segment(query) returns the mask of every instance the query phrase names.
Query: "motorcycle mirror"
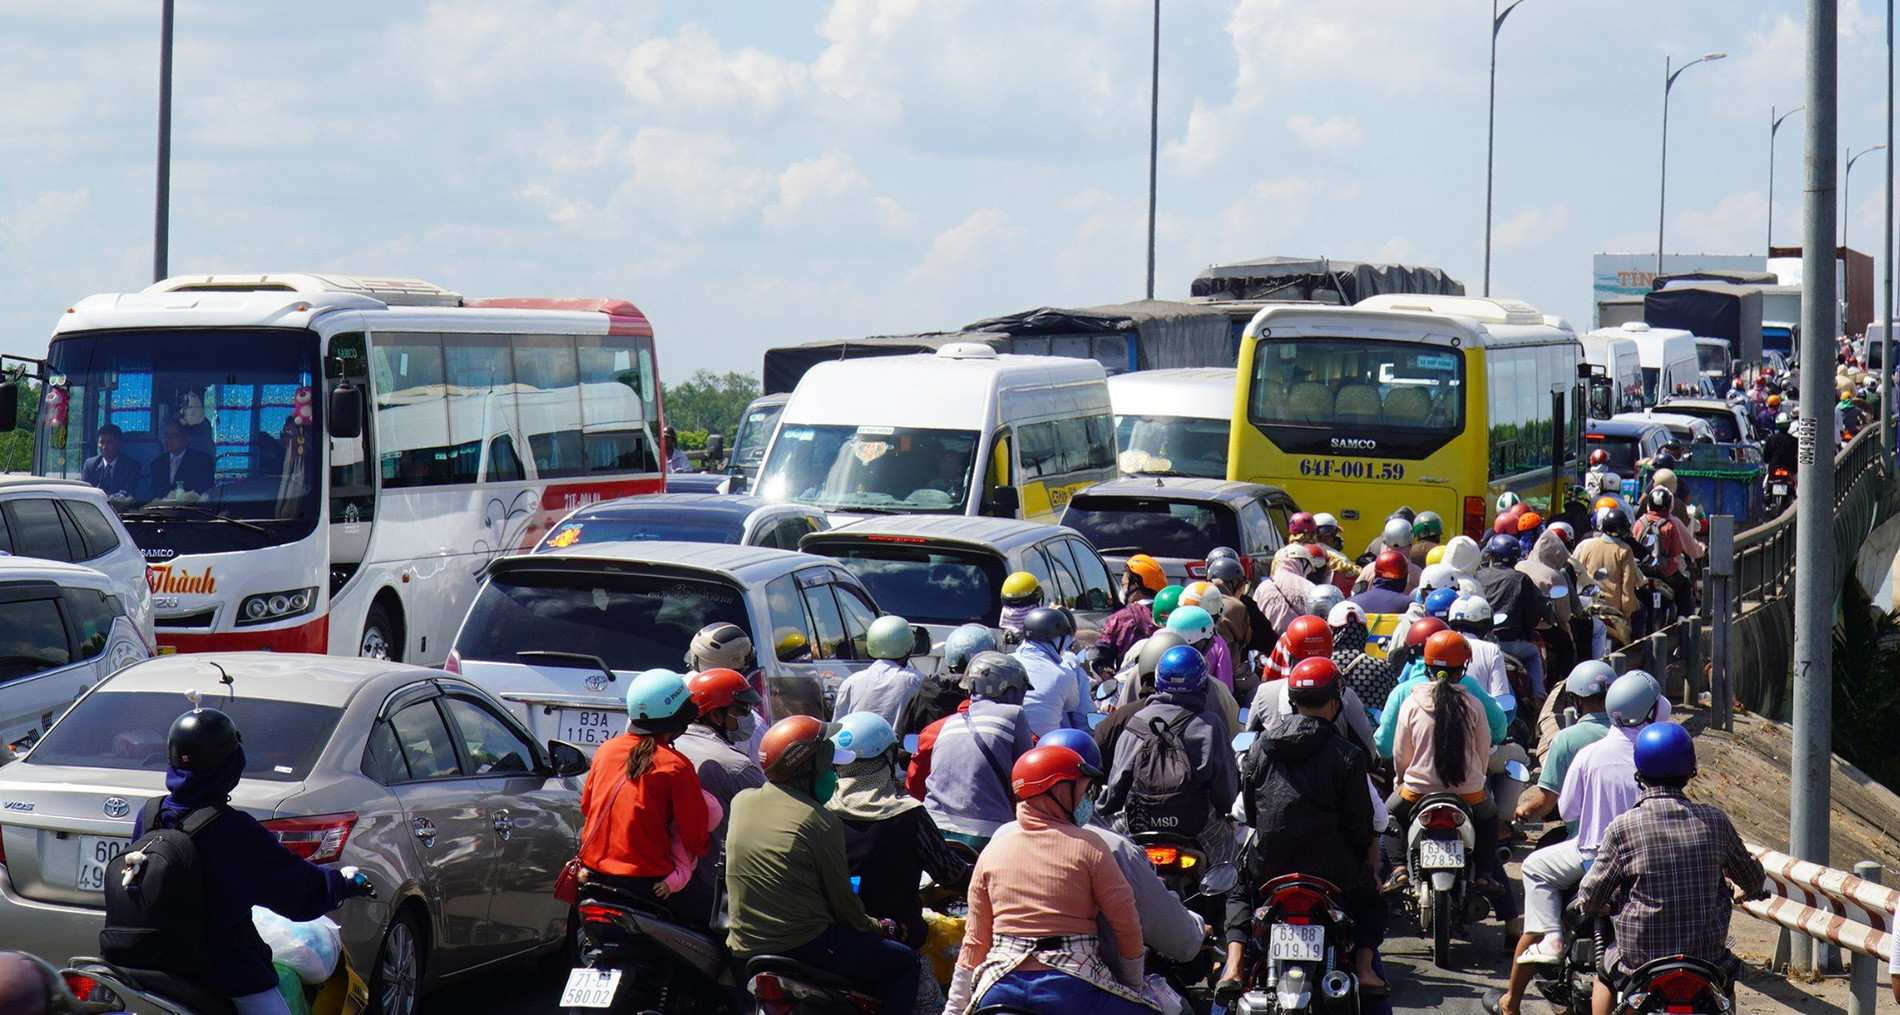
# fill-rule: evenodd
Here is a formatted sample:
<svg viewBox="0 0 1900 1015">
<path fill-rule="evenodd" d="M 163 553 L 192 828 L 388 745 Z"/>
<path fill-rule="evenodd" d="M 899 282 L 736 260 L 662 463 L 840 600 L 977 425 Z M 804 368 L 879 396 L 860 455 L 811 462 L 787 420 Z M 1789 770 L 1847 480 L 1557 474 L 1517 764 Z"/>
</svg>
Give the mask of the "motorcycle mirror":
<svg viewBox="0 0 1900 1015">
<path fill-rule="evenodd" d="M 1248 751 L 1257 738 L 1257 732 L 1249 730 L 1244 730 L 1232 739 L 1231 744 L 1236 753 L 1243 753 Z"/>
<path fill-rule="evenodd" d="M 1511 615 L 1507 612 L 1499 612 L 1494 614 L 1493 619 L 1493 629 L 1503 627 L 1508 621 Z"/>
<path fill-rule="evenodd" d="M 909 754 L 914 754 L 918 751 L 919 739 L 918 734 L 908 734 L 903 739 L 902 743 L 904 751 Z"/>
<path fill-rule="evenodd" d="M 1216 896 L 1228 894 L 1238 883 L 1238 870 L 1233 863 L 1224 861 L 1211 867 L 1203 877 L 1197 896 Z"/>
<path fill-rule="evenodd" d="M 1511 694 L 1496 695 L 1494 699 L 1499 708 L 1507 713 L 1514 711 L 1517 703 L 1515 696 Z"/>
<path fill-rule="evenodd" d="M 1600 582 L 1609 577 L 1609 570 L 1605 567 L 1600 567 L 1594 572 L 1593 576 L 1596 581 Z"/>
<path fill-rule="evenodd" d="M 1568 598 L 1571 590 L 1567 586 L 1559 585 L 1554 585 L 1549 591 L 1548 598 L 1555 600 L 1562 600 Z"/>
<path fill-rule="evenodd" d="M 1251 711 L 1250 707 L 1243 707 L 1239 710 L 1238 717 L 1238 725 L 1244 729 L 1249 725 Z"/>
<path fill-rule="evenodd" d="M 1527 784 L 1530 780 L 1530 773 L 1528 767 L 1522 762 L 1514 759 L 1505 762 L 1505 774 L 1514 781 Z"/>
<path fill-rule="evenodd" d="M 1109 717 L 1105 713 L 1096 712 L 1089 714 L 1088 720 L 1091 731 L 1097 728 Z"/>
<path fill-rule="evenodd" d="M 1094 697 L 1096 701 L 1106 701 L 1114 697 L 1119 690 L 1121 685 L 1118 679 L 1111 677 L 1105 679 L 1095 686 Z"/>
</svg>

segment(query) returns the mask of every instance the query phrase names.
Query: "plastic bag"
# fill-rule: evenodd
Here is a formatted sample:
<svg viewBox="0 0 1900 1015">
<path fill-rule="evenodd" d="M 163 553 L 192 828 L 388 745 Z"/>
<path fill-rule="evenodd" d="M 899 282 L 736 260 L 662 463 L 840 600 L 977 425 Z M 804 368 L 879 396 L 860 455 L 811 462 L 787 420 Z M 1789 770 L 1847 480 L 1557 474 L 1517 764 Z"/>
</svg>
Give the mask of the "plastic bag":
<svg viewBox="0 0 1900 1015">
<path fill-rule="evenodd" d="M 923 913 L 927 929 L 925 942 L 921 952 L 930 964 L 931 970 L 940 984 L 947 984 L 951 980 L 962 945 L 966 921 L 965 917 L 945 915 L 926 908 Z"/>
<path fill-rule="evenodd" d="M 273 962 L 273 968 L 278 977 L 278 991 L 292 1015 L 312 1015 L 312 1011 L 305 993 L 304 985 L 298 973 L 290 967 L 280 962 Z"/>
<path fill-rule="evenodd" d="M 326 916 L 307 922 L 293 922 L 263 907 L 252 907 L 252 921 L 263 942 L 271 948 L 273 962 L 291 968 L 306 985 L 320 985 L 330 978 L 336 967 L 341 950 L 340 927 Z"/>
</svg>

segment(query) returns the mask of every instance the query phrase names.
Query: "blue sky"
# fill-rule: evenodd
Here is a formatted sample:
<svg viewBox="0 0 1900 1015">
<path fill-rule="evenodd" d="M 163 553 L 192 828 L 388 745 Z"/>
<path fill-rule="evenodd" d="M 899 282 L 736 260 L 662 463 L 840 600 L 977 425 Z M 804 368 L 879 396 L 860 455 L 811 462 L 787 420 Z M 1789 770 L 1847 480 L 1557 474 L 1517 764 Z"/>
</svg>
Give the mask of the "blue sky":
<svg viewBox="0 0 1900 1015">
<path fill-rule="evenodd" d="M 701 368 L 755 370 L 771 344 L 944 328 L 1039 305 L 1091 305 L 1140 297 L 1145 269 L 1148 0 L 722 0 L 706 3 L 617 0 L 235 4 L 180 0 L 178 17 L 172 271 L 323 270 L 418 276 L 472 295 L 607 295 L 632 299 L 654 318 L 668 380 Z M 1482 0 L 1165 0 L 1163 19 L 1158 296 L 1178 298 L 1207 263 L 1276 254 L 1403 261 L 1444 267 L 1476 292 L 1482 267 L 1487 4 Z M 1764 243 L 1768 106 L 1802 104 L 1800 0 L 1528 0 L 1507 22 L 1500 45 L 1494 290 L 1589 325 L 1591 252 L 1653 249 L 1662 56 L 1730 53 L 1680 79 L 1671 105 L 1670 248 L 1753 253 Z M 158 2 L 105 0 L 60 5 L 0 0 L 0 291 L 0 351 L 39 355 L 58 312 L 86 293 L 135 289 L 149 282 Z M 1857 148 L 1884 141 L 1881 13 L 1861 0 L 1842 3 L 1841 139 Z M 1776 194 L 1778 243 L 1798 237 L 1802 119 L 1783 127 Z M 1875 154 L 1856 167 L 1849 242 L 1879 247 L 1882 158 Z"/>
</svg>

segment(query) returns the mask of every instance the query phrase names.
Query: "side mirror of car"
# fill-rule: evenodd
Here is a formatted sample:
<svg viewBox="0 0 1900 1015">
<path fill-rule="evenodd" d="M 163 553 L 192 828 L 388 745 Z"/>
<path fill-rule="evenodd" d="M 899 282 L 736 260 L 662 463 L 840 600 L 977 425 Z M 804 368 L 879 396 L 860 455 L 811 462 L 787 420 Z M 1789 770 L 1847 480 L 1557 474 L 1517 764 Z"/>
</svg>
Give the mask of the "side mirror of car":
<svg viewBox="0 0 1900 1015">
<path fill-rule="evenodd" d="M 987 513 L 993 517 L 1014 518 L 1018 515 L 1020 507 L 1020 497 L 1016 488 L 1009 486 L 998 486 L 992 490 Z"/>
<path fill-rule="evenodd" d="M 724 459 L 725 443 L 724 434 L 713 432 L 707 435 L 704 450 L 706 461 L 717 461 Z"/>
<path fill-rule="evenodd" d="M 563 741 L 550 740 L 547 745 L 554 776 L 560 778 L 566 778 L 585 774 L 589 769 L 590 765 L 588 757 L 579 747 Z"/>
<path fill-rule="evenodd" d="M 362 389 L 345 380 L 329 391 L 327 413 L 327 429 L 330 437 L 338 439 L 353 439 L 361 436 L 364 405 Z"/>
</svg>

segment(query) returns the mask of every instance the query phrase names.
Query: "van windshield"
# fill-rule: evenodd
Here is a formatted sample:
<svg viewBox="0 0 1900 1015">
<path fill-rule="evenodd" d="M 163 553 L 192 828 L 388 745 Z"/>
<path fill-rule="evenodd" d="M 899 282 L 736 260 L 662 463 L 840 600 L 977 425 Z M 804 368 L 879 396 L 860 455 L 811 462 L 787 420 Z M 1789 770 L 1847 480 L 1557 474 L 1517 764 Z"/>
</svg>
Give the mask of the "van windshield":
<svg viewBox="0 0 1900 1015">
<path fill-rule="evenodd" d="M 597 656 L 614 670 L 627 671 L 680 667 L 695 633 L 709 624 L 727 622 L 751 630 L 741 591 L 725 583 L 684 578 L 671 574 L 612 574 L 579 567 L 517 567 L 498 575 L 482 588 L 469 612 L 453 651 L 463 660 L 516 663 L 518 651 L 551 650 Z"/>
<path fill-rule="evenodd" d="M 1224 479 L 1227 473 L 1227 457 L 1230 426 L 1228 420 L 1177 416 L 1140 416 L 1124 415 L 1116 417 L 1116 439 L 1119 452 L 1119 470 L 1126 475 L 1172 475 Z"/>
<path fill-rule="evenodd" d="M 783 423 L 762 469 L 758 491 L 764 498 L 804 503 L 826 510 L 892 513 L 962 513 L 970 493 L 979 435 L 973 431 L 889 427 Z"/>
</svg>

